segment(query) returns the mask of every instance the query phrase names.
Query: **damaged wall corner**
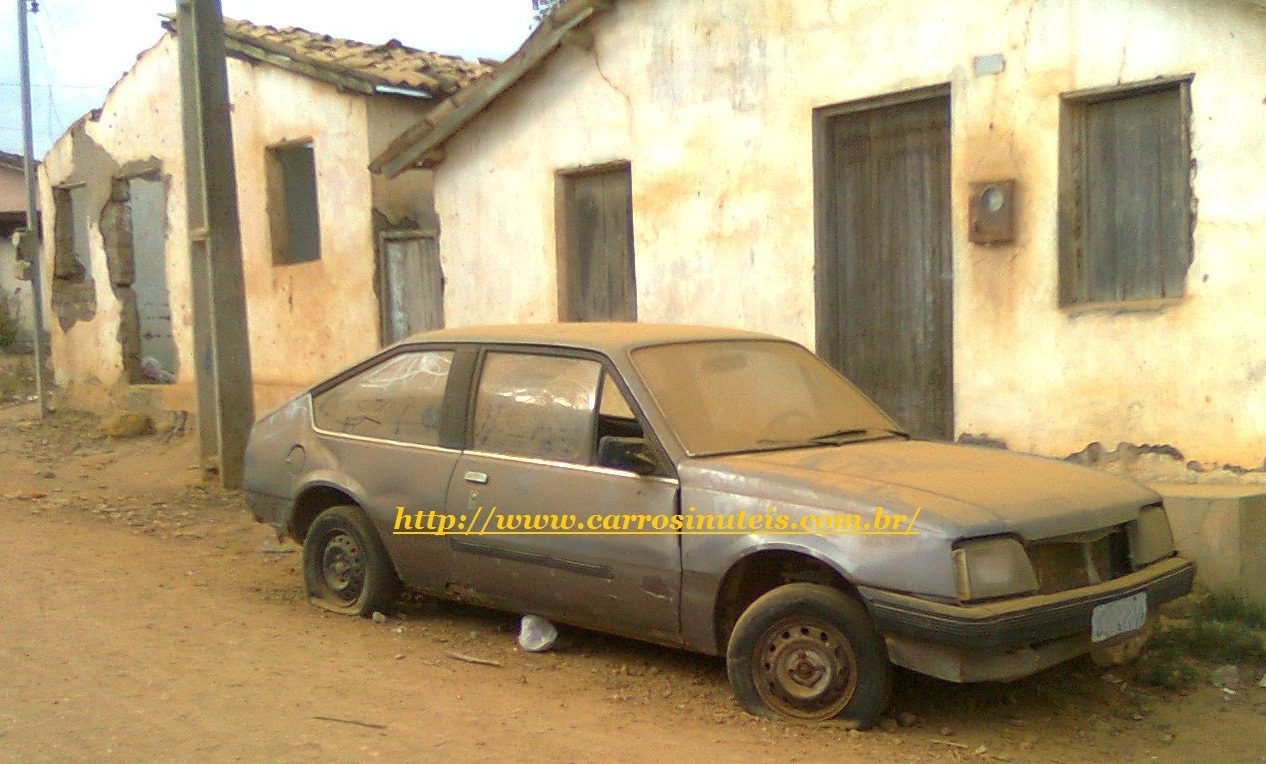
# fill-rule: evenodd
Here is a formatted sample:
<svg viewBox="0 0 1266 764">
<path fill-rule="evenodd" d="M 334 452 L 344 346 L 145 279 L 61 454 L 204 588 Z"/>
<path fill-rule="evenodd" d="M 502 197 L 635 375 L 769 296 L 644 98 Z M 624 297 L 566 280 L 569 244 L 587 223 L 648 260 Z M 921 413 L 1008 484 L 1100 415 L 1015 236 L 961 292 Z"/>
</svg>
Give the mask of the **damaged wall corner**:
<svg viewBox="0 0 1266 764">
<path fill-rule="evenodd" d="M 93 221 L 98 222 L 98 232 L 105 236 L 99 225 L 114 194 L 113 180 L 119 165 L 110 154 L 87 133 L 85 122 L 81 119 L 68 131 L 71 153 L 70 170 L 59 177 L 48 177 L 53 193 L 52 238 L 53 244 L 51 256 L 53 274 L 50 303 L 62 331 L 67 333 L 78 321 L 89 322 L 96 316 L 98 305 L 92 269 L 93 257 Z"/>
<path fill-rule="evenodd" d="M 111 289 L 119 304 L 119 325 L 117 335 L 120 348 L 120 358 L 126 382 L 140 383 L 140 323 L 136 295 L 132 287 L 135 277 L 135 268 L 133 242 L 133 229 L 128 178 L 116 178 L 111 179 L 111 195 L 101 213 L 99 223 Z"/>
</svg>

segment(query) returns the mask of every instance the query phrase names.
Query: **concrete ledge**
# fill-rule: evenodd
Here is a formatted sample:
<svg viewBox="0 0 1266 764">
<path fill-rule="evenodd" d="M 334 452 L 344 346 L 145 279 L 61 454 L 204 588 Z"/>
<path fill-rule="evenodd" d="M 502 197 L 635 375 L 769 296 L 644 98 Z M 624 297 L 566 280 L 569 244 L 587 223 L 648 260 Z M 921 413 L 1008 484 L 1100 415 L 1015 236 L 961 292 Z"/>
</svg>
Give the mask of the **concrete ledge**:
<svg viewBox="0 0 1266 764">
<path fill-rule="evenodd" d="M 1197 562 L 1197 583 L 1215 592 L 1236 594 L 1253 603 L 1266 607 L 1266 486 L 1158 483 L 1150 486 L 1163 496 L 1178 552 Z"/>
</svg>

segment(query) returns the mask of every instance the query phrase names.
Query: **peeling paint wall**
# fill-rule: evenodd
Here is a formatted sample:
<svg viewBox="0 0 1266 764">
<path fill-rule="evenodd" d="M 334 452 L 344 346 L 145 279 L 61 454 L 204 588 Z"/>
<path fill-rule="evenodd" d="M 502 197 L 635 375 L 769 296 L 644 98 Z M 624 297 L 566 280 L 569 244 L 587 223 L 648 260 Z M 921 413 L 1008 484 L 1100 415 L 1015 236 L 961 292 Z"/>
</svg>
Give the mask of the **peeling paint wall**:
<svg viewBox="0 0 1266 764">
<path fill-rule="evenodd" d="M 333 86 L 265 65 L 249 65 L 231 58 L 230 65 L 240 213 L 253 368 L 257 384 L 304 386 L 377 349 L 378 306 L 373 291 L 374 268 L 370 176 L 365 169 L 370 159 L 365 135 L 367 122 L 365 98 L 340 94 Z M 321 258 L 315 261 L 273 267 L 268 215 L 266 146 L 300 139 L 312 140 L 316 173 Z"/>
<path fill-rule="evenodd" d="M 334 86 L 270 66 L 229 58 L 228 65 L 246 293 L 257 410 L 261 415 L 293 392 L 378 349 L 378 303 L 374 289 L 375 272 L 373 210 L 376 190 L 366 167 L 370 159 L 369 106 L 366 96 L 340 93 Z M 161 392 L 167 408 L 193 408 L 192 323 L 183 148 L 178 92 L 178 52 L 175 37 L 166 34 L 113 89 L 96 117 L 81 120 L 52 146 L 40 179 L 45 208 L 52 210 L 53 187 L 88 182 L 90 274 L 96 301 L 95 313 L 64 328 L 50 320 L 52 363 L 57 384 L 70 388 L 72 401 L 94 409 L 128 391 L 129 377 L 119 330 L 127 295 L 116 293 L 107 258 L 110 223 L 102 225 L 113 180 L 139 163 L 156 170 L 166 189 L 163 241 L 172 335 L 179 359 L 172 389 Z M 318 261 L 274 266 L 270 236 L 266 151 L 269 146 L 296 140 L 312 141 L 317 182 L 321 257 Z M 387 201 L 403 210 L 430 207 L 430 185 L 409 181 L 400 185 L 408 200 Z M 45 241 L 53 241 L 54 215 L 45 215 Z M 45 254 L 46 293 L 50 287 L 53 252 Z M 410 106 L 410 122 L 418 119 L 426 104 Z"/>
<path fill-rule="evenodd" d="M 954 373 L 956 433 L 982 433 L 1013 448 L 1063 457 L 1097 443 L 1169 443 L 1191 463 L 1260 466 L 1266 451 L 1266 323 L 1259 318 L 1266 300 L 1266 130 L 1266 11 L 1234 0 L 990 0 L 941 3 L 744 0 L 623 0 L 593 24 L 594 49 L 563 48 L 449 143 L 435 179 L 449 324 L 556 319 L 554 181 L 558 170 L 621 160 L 631 161 L 639 316 L 642 320 L 721 324 L 775 332 L 814 346 L 814 197 L 812 117 L 815 108 L 943 83 L 951 84 L 953 120 Z M 1198 214 L 1185 298 L 1162 308 L 1142 311 L 1070 311 L 1058 307 L 1057 210 L 1060 93 L 1193 72 L 1191 133 Z M 1012 245 L 982 246 L 967 242 L 969 183 L 1016 178 L 1018 240 Z M 998 53 L 1006 59 L 1002 73 L 974 77 L 972 58 Z"/>
</svg>

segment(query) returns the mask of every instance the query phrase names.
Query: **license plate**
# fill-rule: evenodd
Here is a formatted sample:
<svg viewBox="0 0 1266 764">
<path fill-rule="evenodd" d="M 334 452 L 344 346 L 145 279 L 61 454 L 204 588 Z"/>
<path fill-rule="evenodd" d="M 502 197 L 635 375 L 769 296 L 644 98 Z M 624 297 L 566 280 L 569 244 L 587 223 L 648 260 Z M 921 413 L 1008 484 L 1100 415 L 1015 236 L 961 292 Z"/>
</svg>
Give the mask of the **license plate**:
<svg viewBox="0 0 1266 764">
<path fill-rule="evenodd" d="M 1092 611 L 1091 626 L 1091 642 L 1100 642 L 1115 636 L 1141 629 L 1145 624 L 1147 613 L 1147 592 L 1140 592 L 1128 597 L 1096 606 Z"/>
</svg>

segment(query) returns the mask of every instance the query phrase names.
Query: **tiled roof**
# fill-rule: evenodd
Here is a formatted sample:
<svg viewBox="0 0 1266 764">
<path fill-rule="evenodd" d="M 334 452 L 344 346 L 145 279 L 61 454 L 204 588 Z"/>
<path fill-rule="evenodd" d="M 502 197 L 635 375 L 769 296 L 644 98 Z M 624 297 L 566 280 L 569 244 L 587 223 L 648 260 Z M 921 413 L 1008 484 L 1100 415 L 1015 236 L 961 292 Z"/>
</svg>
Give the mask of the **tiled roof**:
<svg viewBox="0 0 1266 764">
<path fill-rule="evenodd" d="M 12 169 L 24 170 L 24 159 L 23 155 L 0 151 L 0 167 L 4 167 Z"/>
<path fill-rule="evenodd" d="M 493 62 L 463 59 L 458 57 L 410 48 L 394 38 L 379 46 L 312 32 L 296 27 L 279 28 L 256 25 L 248 21 L 225 19 L 226 37 L 238 42 L 260 47 L 270 54 L 282 55 L 297 62 L 368 81 L 372 84 L 425 92 L 433 97 L 442 97 L 452 93 L 472 80 L 491 70 Z"/>
<path fill-rule="evenodd" d="M 497 62 L 485 59 L 473 60 L 411 48 L 394 39 L 378 45 L 340 38 L 295 27 L 280 28 L 225 18 L 225 42 L 228 53 L 271 64 L 331 82 L 346 89 L 367 93 L 381 92 L 380 88 L 402 89 L 422 94 L 438 101 L 491 70 Z M 169 17 L 166 26 L 174 28 L 174 19 Z"/>
</svg>

